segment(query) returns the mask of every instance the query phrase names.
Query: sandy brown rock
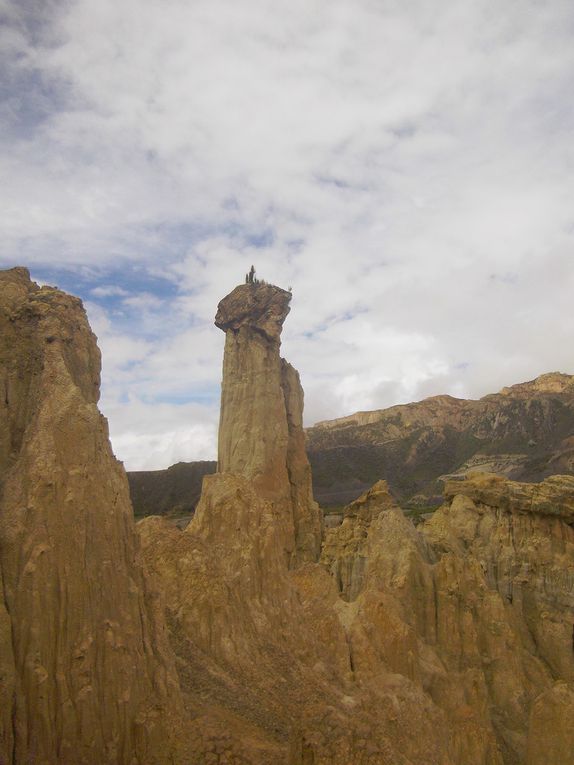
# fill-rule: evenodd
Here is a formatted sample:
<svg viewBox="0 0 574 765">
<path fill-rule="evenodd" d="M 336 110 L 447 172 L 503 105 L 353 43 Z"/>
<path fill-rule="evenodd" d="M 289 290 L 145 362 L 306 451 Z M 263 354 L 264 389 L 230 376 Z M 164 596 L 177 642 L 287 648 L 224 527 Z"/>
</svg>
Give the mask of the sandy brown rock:
<svg viewBox="0 0 574 765">
<path fill-rule="evenodd" d="M 263 284 L 246 284 L 238 287 L 219 303 L 215 324 L 226 332 L 223 372 L 218 452 L 218 471 L 235 473 L 249 478 L 261 495 L 275 502 L 285 515 L 284 551 L 295 563 L 318 559 L 321 540 L 321 513 L 312 496 L 311 473 L 305 450 L 302 422 L 303 393 L 297 372 L 279 356 L 281 327 L 289 311 L 290 293 L 275 286 Z"/>
<path fill-rule="evenodd" d="M 572 765 L 574 761 L 574 689 L 562 682 L 557 682 L 553 687 L 539 696 L 535 701 L 531 709 L 530 724 L 526 765 L 539 765 L 539 763 L 558 763 L 562 765 Z"/>
<path fill-rule="evenodd" d="M 299 384 L 292 369 L 278 362 L 278 310 L 273 309 L 272 331 L 249 326 L 248 312 L 237 310 L 237 290 L 232 301 L 240 321 L 228 309 L 223 323 L 227 330 L 220 457 L 226 471 L 206 478 L 196 517 L 183 533 L 156 518 L 138 524 L 147 561 L 166 594 L 168 621 L 187 703 L 195 721 L 191 736 L 198 761 L 312 765 L 547 765 L 545 751 L 567 759 L 571 738 L 573 579 L 574 551 L 571 520 L 572 485 L 561 478 L 530 487 L 489 476 L 449 484 L 446 503 L 418 530 L 404 517 L 382 480 L 345 509 L 343 524 L 327 533 L 320 564 L 291 565 L 296 497 L 305 508 L 307 467 L 301 442 Z M 267 321 L 258 313 L 253 324 Z M 305 491 L 293 494 L 293 484 Z"/>
<path fill-rule="evenodd" d="M 394 506 L 395 502 L 388 490 L 387 483 L 382 480 L 345 508 L 341 525 L 327 531 L 321 553 L 321 562 L 334 577 L 342 597 L 348 601 L 354 600 L 362 589 L 365 570 L 367 564 L 366 545 L 370 525 L 380 513 Z"/>
<path fill-rule="evenodd" d="M 566 476 L 558 475 L 549 477 L 539 484 L 523 483 L 512 481 L 506 481 L 502 476 L 485 473 L 475 473 L 463 480 L 449 481 L 445 482 L 444 496 L 450 501 L 457 495 L 469 497 L 475 502 L 504 510 L 513 513 L 524 513 L 557 516 L 569 523 L 574 523 L 574 476 Z"/>
<path fill-rule="evenodd" d="M 177 683 L 157 602 L 144 579 L 124 470 L 111 453 L 106 422 L 98 411 L 100 356 L 80 301 L 57 290 L 33 284 L 24 268 L 0 272 L 0 559 L 3 582 L 0 603 L 0 762 L 12 765 L 102 765 L 170 763 L 174 751 L 169 735 L 179 713 Z"/>
<path fill-rule="evenodd" d="M 342 597 L 349 603 L 339 606 L 347 631 L 355 678 L 362 686 L 386 684 L 389 671 L 422 687 L 445 716 L 444 731 L 454 763 L 487 762 L 511 765 L 570 761 L 574 658 L 572 635 L 574 620 L 574 538 L 569 507 L 574 495 L 571 477 L 554 477 L 539 485 L 517 484 L 495 476 L 479 475 L 447 485 L 447 502 L 418 532 L 390 499 L 368 502 L 368 493 L 347 508 L 342 526 L 327 533 L 321 560 L 336 578 Z M 376 512 L 365 511 L 372 503 Z"/>
<path fill-rule="evenodd" d="M 242 327 L 248 327 L 262 333 L 271 341 L 279 341 L 284 321 L 290 310 L 291 293 L 276 286 L 265 284 L 245 284 L 237 287 L 219 302 L 215 322 L 216 326 L 226 332 L 230 330 L 237 333 Z"/>
<path fill-rule="evenodd" d="M 571 479 L 555 477 L 539 485 L 518 484 L 485 474 L 447 484 L 446 502 L 418 529 L 401 513 L 383 480 L 346 508 L 342 525 L 327 534 L 320 563 L 316 563 L 320 528 L 315 520 L 301 423 L 302 393 L 297 373 L 279 357 L 279 335 L 289 300 L 269 285 L 245 285 L 219 310 L 218 321 L 226 330 L 220 461 L 225 471 L 206 477 L 195 517 L 184 532 L 162 518 L 148 518 L 137 525 L 143 556 L 134 535 L 125 474 L 110 452 L 105 421 L 97 410 L 99 355 L 79 302 L 55 290 L 36 287 L 23 269 L 0 274 L 0 543 L 0 762 L 77 765 L 533 765 L 572 764 L 574 576 L 574 488 Z M 165 609 L 169 645 L 161 618 Z"/>
<path fill-rule="evenodd" d="M 423 534 L 439 557 L 437 569 L 447 573 L 455 563 L 465 565 L 466 571 L 474 570 L 475 585 L 463 592 L 460 583 L 454 591 L 462 602 L 480 604 L 473 617 L 475 639 L 460 639 L 458 644 L 468 652 L 474 643 L 493 711 L 493 725 L 509 762 L 525 762 L 528 754 L 528 762 L 547 762 L 533 744 L 540 714 L 535 710 L 538 698 L 558 680 L 565 681 L 571 690 L 574 679 L 574 655 L 572 641 L 574 618 L 574 530 L 570 524 L 570 507 L 574 488 L 569 477 L 554 477 L 539 485 L 519 484 L 502 480 L 498 476 L 479 475 L 447 486 L 449 501 L 422 528 Z M 562 711 L 547 715 L 545 724 L 560 747 L 564 745 L 565 730 L 561 720 Z M 456 645 L 458 615 L 447 630 L 449 645 Z"/>
<path fill-rule="evenodd" d="M 320 555 L 322 531 L 322 512 L 313 498 L 311 468 L 307 458 L 303 425 L 303 392 L 298 372 L 282 358 L 281 363 L 281 387 L 283 392 L 287 419 L 288 435 L 286 461 L 290 490 L 296 548 L 296 561 L 317 561 Z"/>
<path fill-rule="evenodd" d="M 318 564 L 306 564 L 290 571 L 282 546 L 281 518 L 273 502 L 261 498 L 246 478 L 228 473 L 205 477 L 203 494 L 194 519 L 184 532 L 158 518 L 146 518 L 138 524 L 148 565 L 164 588 L 171 632 L 187 706 L 195 722 L 191 734 L 198 762 L 219 762 L 205 753 L 225 752 L 229 762 L 277 765 L 300 765 L 311 762 L 321 765 L 386 765 L 390 762 L 406 765 L 452 764 L 444 715 L 421 690 L 406 679 L 385 677 L 379 685 L 369 681 L 367 690 L 355 678 L 341 603 L 333 580 Z M 420 731 L 420 738 L 411 737 L 413 724 Z"/>
</svg>

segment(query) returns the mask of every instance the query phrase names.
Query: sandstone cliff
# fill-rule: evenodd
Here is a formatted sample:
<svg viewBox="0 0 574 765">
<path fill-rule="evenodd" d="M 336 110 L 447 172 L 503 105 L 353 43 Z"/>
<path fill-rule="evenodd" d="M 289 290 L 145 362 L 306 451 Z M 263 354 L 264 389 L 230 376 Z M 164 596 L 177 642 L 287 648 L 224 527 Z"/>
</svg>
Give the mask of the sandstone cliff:
<svg viewBox="0 0 574 765">
<path fill-rule="evenodd" d="M 190 736 L 198 762 L 217 763 L 376 765 L 548 765 L 550 751 L 561 765 L 574 765 L 571 734 L 574 665 L 572 652 L 574 537 L 569 511 L 559 511 L 573 500 L 571 482 L 530 488 L 535 496 L 558 502 L 551 514 L 545 499 L 528 504 L 525 490 L 493 475 L 470 480 L 418 531 L 393 502 L 383 482 L 349 508 L 344 525 L 327 533 L 323 556 L 325 569 L 312 563 L 290 571 L 282 552 L 282 530 L 276 507 L 259 495 L 245 478 L 228 473 L 207 477 L 195 519 L 183 533 L 162 519 L 148 518 L 138 524 L 149 567 L 162 583 L 174 648 L 193 723 Z"/>
<path fill-rule="evenodd" d="M 318 559 L 321 540 L 321 512 L 312 495 L 311 473 L 306 454 L 302 423 L 303 393 L 297 372 L 279 354 L 282 325 L 289 311 L 290 293 L 272 285 L 262 284 L 245 284 L 237 287 L 219 303 L 215 324 L 226 333 L 224 357 L 218 449 L 218 472 L 240 474 L 251 480 L 260 495 L 273 501 L 282 513 L 285 536 L 284 541 L 285 553 L 296 562 Z"/>
<path fill-rule="evenodd" d="M 12 765 L 102 765 L 170 763 L 173 751 L 169 733 L 179 715 L 177 682 L 155 595 L 146 587 L 133 522 L 125 473 L 110 451 L 106 421 L 98 411 L 100 356 L 80 301 L 55 289 L 34 285 L 25 269 L 13 269 L 0 274 L 0 762 Z"/>
<path fill-rule="evenodd" d="M 549 373 L 529 382 L 510 387 L 476 401 L 437 395 L 419 402 L 368 412 L 359 412 L 350 416 L 320 423 L 307 429 L 307 447 L 312 468 L 315 496 L 324 505 L 345 503 L 355 498 L 379 478 L 384 477 L 395 495 L 403 504 L 412 499 L 426 505 L 443 490 L 437 478 L 452 473 L 463 475 L 472 471 L 495 472 L 515 480 L 535 482 L 553 474 L 574 474 L 574 377 L 558 373 Z"/>
</svg>

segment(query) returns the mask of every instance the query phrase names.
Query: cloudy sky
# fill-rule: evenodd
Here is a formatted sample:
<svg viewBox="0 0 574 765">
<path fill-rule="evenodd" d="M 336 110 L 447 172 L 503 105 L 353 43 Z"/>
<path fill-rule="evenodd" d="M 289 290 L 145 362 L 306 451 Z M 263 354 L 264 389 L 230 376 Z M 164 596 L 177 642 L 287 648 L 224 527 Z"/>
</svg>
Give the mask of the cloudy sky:
<svg viewBox="0 0 574 765">
<path fill-rule="evenodd" d="M 0 266 L 27 265 L 36 279 L 81 295 L 104 355 L 102 409 L 109 419 L 114 449 L 129 469 L 162 468 L 176 461 L 215 457 L 223 334 L 212 325 L 217 302 L 238 283 L 253 262 L 262 278 L 293 290 L 292 310 L 284 328 L 283 353 L 300 371 L 306 394 L 306 423 L 443 393 L 474 398 L 554 369 L 574 374 L 574 6 L 570 0 L 275 0 L 0 0 L 1 154 Z"/>
</svg>

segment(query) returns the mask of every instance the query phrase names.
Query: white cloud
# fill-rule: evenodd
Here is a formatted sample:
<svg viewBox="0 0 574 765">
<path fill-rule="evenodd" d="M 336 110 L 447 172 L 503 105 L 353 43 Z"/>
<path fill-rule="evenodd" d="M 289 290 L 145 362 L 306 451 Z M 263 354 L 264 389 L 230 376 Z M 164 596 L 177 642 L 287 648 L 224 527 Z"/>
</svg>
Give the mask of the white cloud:
<svg viewBox="0 0 574 765">
<path fill-rule="evenodd" d="M 287 3 L 163 0 L 81 1 L 69 4 L 1 4 L 7 18 L 2 41 L 8 98 L 0 116 L 7 126 L 0 166 L 3 175 L 0 262 L 32 264 L 44 281 L 68 268 L 67 284 L 88 297 L 104 355 L 104 403 L 117 452 L 133 467 L 205 455 L 214 438 L 223 335 L 211 325 L 218 300 L 238 282 L 253 261 L 265 279 L 294 288 L 293 308 L 285 326 L 284 353 L 300 369 L 306 392 L 308 422 L 441 392 L 476 396 L 554 368 L 574 372 L 571 360 L 574 321 L 571 317 L 574 172 L 572 92 L 574 10 L 570 2 L 467 0 L 457 3 L 297 0 Z M 170 294 L 111 277 L 122 265 L 168 281 Z"/>
<path fill-rule="evenodd" d="M 116 285 L 104 285 L 91 289 L 90 292 L 95 298 L 118 297 L 125 297 L 129 295 L 128 291 Z"/>
</svg>

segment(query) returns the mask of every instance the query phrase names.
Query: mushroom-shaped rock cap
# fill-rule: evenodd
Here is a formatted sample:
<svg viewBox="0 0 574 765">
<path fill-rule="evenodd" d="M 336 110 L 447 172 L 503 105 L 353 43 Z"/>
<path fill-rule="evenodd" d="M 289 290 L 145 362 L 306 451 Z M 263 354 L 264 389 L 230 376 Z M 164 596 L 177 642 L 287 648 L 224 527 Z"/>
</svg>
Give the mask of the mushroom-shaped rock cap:
<svg viewBox="0 0 574 765">
<path fill-rule="evenodd" d="M 237 332 L 242 326 L 250 327 L 263 333 L 271 340 L 278 339 L 281 333 L 283 323 L 290 310 L 291 293 L 276 286 L 267 284 L 244 284 L 237 287 L 220 301 L 215 320 L 215 325 L 224 331 L 230 330 Z"/>
</svg>

